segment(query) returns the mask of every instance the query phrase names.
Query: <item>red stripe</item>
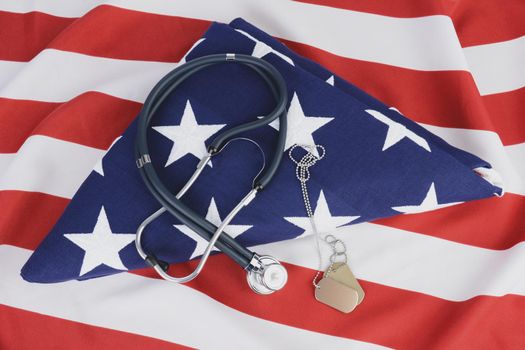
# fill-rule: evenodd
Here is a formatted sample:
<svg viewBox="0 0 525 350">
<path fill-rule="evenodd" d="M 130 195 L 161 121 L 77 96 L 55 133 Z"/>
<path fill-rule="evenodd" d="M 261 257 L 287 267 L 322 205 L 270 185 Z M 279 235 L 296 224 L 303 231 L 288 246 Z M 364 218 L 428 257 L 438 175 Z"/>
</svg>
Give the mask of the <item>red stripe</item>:
<svg viewBox="0 0 525 350">
<path fill-rule="evenodd" d="M 360 281 L 366 293 L 365 299 L 352 314 L 343 314 L 315 301 L 311 282 L 315 271 L 286 263 L 289 274 L 289 281 L 284 289 L 270 296 L 257 296 L 251 291 L 246 283 L 245 272 L 227 257 L 221 254 L 212 257 L 199 277 L 188 285 L 235 309 L 257 317 L 299 328 L 327 334 L 379 344 L 394 348 L 417 349 L 492 349 L 496 348 L 515 349 L 525 348 L 525 334 L 522 329 L 525 322 L 525 297 L 514 295 L 499 297 L 480 296 L 463 302 L 453 302 L 426 295 L 364 281 Z M 198 261 L 193 261 L 189 263 L 173 266 L 170 272 L 175 275 L 187 274 L 195 268 Z M 152 269 L 138 271 L 140 275 L 157 278 Z M 219 284 L 216 276 L 221 276 Z"/>
<path fill-rule="evenodd" d="M 443 71 L 433 72 L 419 71 L 341 57 L 307 45 L 287 41 L 288 45 L 297 52 L 321 63 L 346 79 L 354 83 L 386 103 L 395 106 L 409 117 L 420 122 L 439 126 L 488 130 L 498 132 L 504 144 L 525 142 L 525 121 L 521 116 L 522 91 L 515 91 L 499 94 L 497 98 L 484 96 L 480 97 L 471 75 L 463 71 Z M 106 6 L 100 6 L 67 28 L 50 46 L 57 49 L 72 51 L 107 57 L 118 58 L 163 61 L 177 61 L 206 28 L 209 22 L 185 18 L 149 14 Z M 491 109 L 489 114 L 484 104 L 486 98 L 489 106 L 497 104 L 497 110 Z M 98 28 L 108 28 L 99 36 L 91 35 Z M 493 99 L 500 99 L 506 103 L 493 103 Z M 126 35 L 127 40 L 121 40 L 121 35 Z M 144 25 L 148 23 L 156 25 Z"/>
<path fill-rule="evenodd" d="M 133 60 L 142 60 L 172 62 L 178 62 L 197 40 L 204 34 L 211 22 L 194 19 L 145 13 L 102 5 L 91 11 L 76 21 L 74 26 L 69 27 L 67 31 L 53 41 L 49 47 L 62 50 L 82 53 L 97 56 Z"/>
<path fill-rule="evenodd" d="M 32 134 L 34 129 L 54 110 L 61 104 L 57 103 L 50 103 L 37 101 L 23 100 L 14 100 L 0 97 L 0 153 L 13 153 L 18 150 L 28 136 Z"/>
<path fill-rule="evenodd" d="M 495 131 L 502 137 L 504 144 L 509 145 L 521 143 L 525 140 L 525 118 L 523 118 L 525 97 L 525 87 L 513 91 L 483 96 L 482 99 L 484 104 L 490 116 L 493 116 Z"/>
<path fill-rule="evenodd" d="M 504 197 L 500 198 L 495 197 L 478 201 L 474 201 L 430 212 L 407 215 L 400 215 L 393 217 L 374 221 L 374 223 L 418 233 L 425 234 L 468 245 L 501 250 L 507 249 L 525 240 L 525 231 L 523 227 L 523 215 L 525 211 L 525 197 L 507 192 Z"/>
<path fill-rule="evenodd" d="M 64 18 L 37 12 L 31 12 L 22 14 L 0 11 L 0 23 L 2 23 L 2 30 L 0 30 L 0 60 L 21 61 L 29 61 L 39 52 L 43 49 L 68 26 L 76 20 L 73 18 Z"/>
<path fill-rule="evenodd" d="M 99 327 L 40 314 L 16 308 L 0 305 L 0 348 L 5 349 L 73 349 L 77 350 L 86 349 L 150 349 L 154 350 L 167 349 L 190 349 L 189 347 L 135 334 Z"/>
<path fill-rule="evenodd" d="M 0 11 L 0 21 L 3 25 L 3 29 L 0 33 L 0 42 L 10 44 L 0 46 L 0 60 L 29 61 L 46 47 L 103 57 L 133 60 L 144 60 L 170 62 L 178 62 L 196 40 L 198 40 L 209 26 L 211 22 L 201 20 L 146 13 L 101 5 L 89 12 L 83 17 L 76 19 L 58 17 L 36 12 L 21 14 Z"/>
<path fill-rule="evenodd" d="M 525 1 L 517 0 L 505 0 L 501 1 L 485 0 L 463 0 L 461 1 L 451 1 L 450 16 L 451 16 L 462 46 L 466 47 L 510 40 L 525 35 Z"/>
<path fill-rule="evenodd" d="M 2 215 L 0 215 L 0 244 L 7 244 L 27 249 L 34 250 L 50 231 L 66 207 L 70 200 L 63 198 L 36 192 L 12 191 L 5 191 L 0 191 L 0 208 L 2 208 Z M 27 219 L 30 214 L 30 220 Z"/>
<path fill-rule="evenodd" d="M 30 135 L 44 135 L 100 149 L 107 149 L 113 140 L 122 133 L 139 112 L 142 104 L 96 92 L 87 92 L 76 97 L 66 103 L 52 103 L 36 101 L 16 100 L 0 98 L 0 115 L 4 116 L 0 121 L 0 153 L 15 153 Z"/>
<path fill-rule="evenodd" d="M 354 0 L 350 1 L 344 0 L 297 0 L 301 2 L 381 15 L 406 18 L 436 15 L 445 15 L 451 17 L 461 43 L 463 47 L 478 45 L 509 40 L 525 35 L 525 26 L 523 25 L 525 16 L 525 2 L 518 0 L 495 1 L 491 0 L 429 1 L 398 0 L 382 1 Z"/>
<path fill-rule="evenodd" d="M 301 2 L 388 16 L 405 18 L 410 17 L 420 17 L 434 15 L 446 15 L 451 17 L 463 47 L 510 40 L 525 35 L 525 28 L 522 23 L 525 15 L 525 3 L 521 1 L 507 0 L 503 3 L 490 0 L 467 0 L 446 3 L 435 1 L 424 1 L 416 2 L 409 0 L 394 0 L 386 2 L 378 2 L 363 0 L 354 0 L 350 2 L 343 0 L 301 0 Z M 77 19 L 73 18 L 64 18 L 37 12 L 19 14 L 0 11 L 0 20 L 4 25 L 0 38 L 0 42 L 10 42 L 14 38 L 15 45 L 5 45 L 0 48 L 0 59 L 5 59 L 19 61 L 26 61 L 30 59 L 65 28 Z M 154 22 L 145 23 L 144 27 L 150 27 L 162 35 L 166 34 L 161 26 Z M 93 27 L 97 33 L 102 32 L 102 35 L 114 35 L 109 27 Z M 181 27 L 182 33 L 187 36 L 194 34 L 194 29 Z M 106 5 L 101 5 L 83 17 L 88 17 Z M 147 46 L 147 40 L 153 38 L 146 34 L 141 42 Z M 121 20 L 117 17 L 111 17 L 110 20 Z M 133 27 L 128 29 L 132 32 L 138 29 Z M 129 35 L 130 31 L 126 31 L 122 35 Z M 27 38 L 27 40 L 17 40 L 21 37 Z"/>
</svg>

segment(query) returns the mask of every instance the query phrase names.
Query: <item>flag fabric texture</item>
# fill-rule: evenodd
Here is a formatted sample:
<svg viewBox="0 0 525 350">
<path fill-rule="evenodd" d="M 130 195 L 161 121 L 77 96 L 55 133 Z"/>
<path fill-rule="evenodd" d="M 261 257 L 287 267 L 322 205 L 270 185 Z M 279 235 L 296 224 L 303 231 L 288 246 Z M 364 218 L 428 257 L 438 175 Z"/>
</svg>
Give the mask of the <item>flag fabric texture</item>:
<svg viewBox="0 0 525 350">
<path fill-rule="evenodd" d="M 525 8 L 521 2 L 508 1 L 506 6 L 463 0 L 454 4 L 398 2 L 387 5 L 326 0 L 290 1 L 238 1 L 218 2 L 194 0 L 169 3 L 153 1 L 99 2 L 0 2 L 0 206 L 0 348 L 246 348 L 287 348 L 522 349 L 525 345 L 524 223 L 525 127 L 522 120 L 525 79 L 523 61 Z M 294 168 L 286 153 L 276 179 L 228 225 L 226 232 L 258 253 L 276 256 L 290 272 L 286 288 L 270 296 L 256 296 L 247 286 L 244 271 L 224 254 L 213 254 L 200 277 L 184 286 L 163 281 L 138 257 L 133 242 L 138 224 L 159 207 L 141 181 L 133 155 L 136 116 L 153 85 L 178 64 L 210 53 L 247 53 L 271 62 L 284 76 L 289 88 L 288 147 L 294 143 L 325 146 L 327 155 L 313 167 L 308 185 L 316 220 L 322 233 L 333 233 L 347 244 L 350 266 L 368 295 L 355 311 L 346 316 L 315 301 L 311 283 L 319 261 Z M 169 98 L 150 125 L 151 157 L 166 184 L 175 192 L 186 181 L 215 134 L 270 112 L 274 103 L 263 81 L 246 67 L 224 63 L 194 75 Z M 216 225 L 248 190 L 262 162 L 255 146 L 236 140 L 213 160 L 183 200 Z M 207 243 L 167 213 L 148 227 L 144 237 L 144 248 L 173 263 L 172 274 L 183 275 L 194 269 Z M 261 145 L 269 159 L 279 126 L 275 123 L 246 134 Z"/>
<path fill-rule="evenodd" d="M 194 46 L 183 61 L 210 54 L 229 53 L 253 55 L 267 60 L 282 73 L 287 83 L 289 99 L 287 136 L 284 159 L 275 178 L 254 201 L 240 212 L 225 231 L 233 231 L 237 240 L 245 246 L 255 246 L 290 239 L 303 239 L 314 233 L 307 216 L 294 164 L 287 153 L 294 144 L 309 146 L 322 145 L 327 152 L 317 166 L 312 168 L 308 187 L 314 210 L 326 209 L 331 215 L 325 218 L 318 214 L 316 225 L 321 235 L 338 234 L 339 227 L 403 213 L 422 212 L 471 200 L 501 195 L 503 191 L 474 170 L 482 167 L 491 172 L 489 164 L 473 155 L 455 148 L 377 100 L 313 62 L 298 56 L 263 32 L 241 19 L 236 19 L 230 25 L 215 23 Z M 134 244 L 134 233 L 141 222 L 160 206 L 145 186 L 137 168 L 135 156 L 136 122 L 118 139 L 77 192 L 57 224 L 24 266 L 21 276 L 31 282 L 59 282 L 77 278 L 86 279 L 149 266 L 138 254 Z M 274 99 L 258 74 L 247 67 L 226 63 L 203 70 L 189 78 L 184 85 L 174 91 L 153 118 L 150 133 L 150 157 L 161 178 L 174 193 L 183 186 L 207 151 L 207 145 L 218 132 L 270 113 Z M 251 188 L 251 184 L 263 161 L 256 146 L 237 139 L 216 155 L 183 200 L 201 216 L 212 215 L 216 226 Z M 147 251 L 170 263 L 186 261 L 203 253 L 207 242 L 167 213 L 146 230 L 142 241 Z M 258 143 L 270 161 L 280 124 L 276 121 L 269 125 L 241 135 Z"/>
</svg>

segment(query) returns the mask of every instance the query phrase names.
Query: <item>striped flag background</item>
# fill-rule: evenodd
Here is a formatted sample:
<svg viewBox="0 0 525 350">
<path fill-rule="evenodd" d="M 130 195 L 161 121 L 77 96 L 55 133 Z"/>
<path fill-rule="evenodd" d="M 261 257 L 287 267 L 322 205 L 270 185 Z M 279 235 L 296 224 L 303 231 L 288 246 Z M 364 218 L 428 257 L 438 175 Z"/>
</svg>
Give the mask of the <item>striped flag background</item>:
<svg viewBox="0 0 525 350">
<path fill-rule="evenodd" d="M 69 349 L 278 348 L 286 349 L 353 348 L 458 349 L 525 349 L 525 212 L 525 2 L 519 0 L 393 1 L 339 0 L 257 0 L 103 1 L 98 0 L 0 1 L 0 349 L 52 348 Z M 243 273 L 225 255 L 212 256 L 202 275 L 188 285 L 174 285 L 160 280 L 149 270 L 86 281 L 46 285 L 26 283 L 19 275 L 20 268 L 56 222 L 76 190 L 114 140 L 136 116 L 150 88 L 176 64 L 213 21 L 227 22 L 240 16 L 278 38 L 295 51 L 318 62 L 418 122 L 453 145 L 473 153 L 490 162 L 504 177 L 507 192 L 504 197 L 477 201 L 420 214 L 406 215 L 353 226 L 348 242 L 351 266 L 367 292 L 367 300 L 350 315 L 339 314 L 314 301 L 311 281 L 317 262 L 315 246 L 297 239 L 253 248 L 280 258 L 291 272 L 289 284 L 293 292 L 258 298 L 246 289 Z M 179 273 L 192 270 L 196 262 L 176 266 Z"/>
</svg>

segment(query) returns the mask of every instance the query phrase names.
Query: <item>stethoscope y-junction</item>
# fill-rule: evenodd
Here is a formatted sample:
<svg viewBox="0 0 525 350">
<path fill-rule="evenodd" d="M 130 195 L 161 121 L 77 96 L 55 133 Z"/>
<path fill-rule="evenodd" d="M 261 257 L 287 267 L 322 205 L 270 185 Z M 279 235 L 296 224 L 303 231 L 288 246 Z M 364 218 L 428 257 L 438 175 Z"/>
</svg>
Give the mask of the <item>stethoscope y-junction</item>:
<svg viewBox="0 0 525 350">
<path fill-rule="evenodd" d="M 191 281 L 200 273 L 215 246 L 244 268 L 247 272 L 247 281 L 252 290 L 260 294 L 270 294 L 284 287 L 287 281 L 287 271 L 274 257 L 257 255 L 244 247 L 223 231 L 240 210 L 251 202 L 259 192 L 265 189 L 275 174 L 282 158 L 286 141 L 287 124 L 286 115 L 287 94 L 286 83 L 277 69 L 264 60 L 247 55 L 235 54 L 215 54 L 195 59 L 177 67 L 158 82 L 149 95 L 138 117 L 137 136 L 135 147 L 136 161 L 141 175 L 148 189 L 162 207 L 143 221 L 137 229 L 136 246 L 139 255 L 149 263 L 161 277 L 169 281 L 180 283 Z M 152 119 L 165 99 L 184 81 L 197 72 L 210 66 L 224 62 L 241 64 L 251 68 L 267 83 L 277 103 L 273 111 L 266 116 L 229 129 L 216 136 L 208 148 L 208 153 L 201 159 L 189 180 L 176 195 L 172 194 L 160 179 L 151 161 L 148 144 L 148 129 Z M 217 227 L 194 211 L 180 200 L 200 175 L 210 159 L 220 152 L 233 140 L 247 140 L 257 145 L 258 149 L 263 151 L 255 142 L 240 136 L 248 131 L 267 125 L 279 117 L 279 130 L 273 157 L 269 164 L 265 164 L 254 180 L 251 188 L 248 192 Z M 145 228 L 166 210 L 184 224 L 209 242 L 196 269 L 189 275 L 182 277 L 174 277 L 168 274 L 168 264 L 156 258 L 154 254 L 144 252 L 141 241 Z"/>
</svg>

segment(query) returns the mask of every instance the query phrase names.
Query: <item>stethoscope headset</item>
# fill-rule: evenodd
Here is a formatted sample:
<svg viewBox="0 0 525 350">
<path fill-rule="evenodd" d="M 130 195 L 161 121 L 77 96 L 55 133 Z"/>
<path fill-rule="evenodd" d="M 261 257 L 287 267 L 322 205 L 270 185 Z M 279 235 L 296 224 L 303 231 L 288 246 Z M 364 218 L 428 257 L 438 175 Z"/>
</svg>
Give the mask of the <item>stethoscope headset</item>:
<svg viewBox="0 0 525 350">
<path fill-rule="evenodd" d="M 154 268 L 161 277 L 168 281 L 179 283 L 184 283 L 192 280 L 201 272 L 213 248 L 217 247 L 247 271 L 247 281 L 252 290 L 260 294 L 270 294 L 284 287 L 287 281 L 287 271 L 276 258 L 266 255 L 260 256 L 244 247 L 223 231 L 240 210 L 251 202 L 259 192 L 265 189 L 275 174 L 283 156 L 286 141 L 287 123 L 287 93 L 286 84 L 280 73 L 269 63 L 253 56 L 227 53 L 229 54 L 215 54 L 197 58 L 177 67 L 158 82 L 147 98 L 138 117 L 137 133 L 135 152 L 137 165 L 146 186 L 162 207 L 143 221 L 137 229 L 136 246 L 139 255 Z M 162 183 L 151 161 L 148 144 L 148 129 L 152 119 L 165 99 L 184 81 L 197 72 L 210 66 L 225 62 L 242 64 L 254 70 L 268 85 L 277 103 L 273 111 L 266 116 L 226 130 L 215 137 L 208 148 L 208 153 L 200 160 L 194 173 L 180 191 L 175 195 Z M 212 157 L 221 152 L 232 140 L 244 140 L 255 144 L 262 153 L 264 158 L 264 152 L 256 142 L 240 136 L 246 132 L 269 124 L 279 117 L 279 129 L 273 157 L 268 165 L 264 164 L 261 170 L 255 178 L 251 189 L 230 212 L 218 227 L 209 222 L 185 204 L 180 199 L 193 184 Z M 182 277 L 175 277 L 167 274 L 169 264 L 156 258 L 154 254 L 144 252 L 141 242 L 142 235 L 147 226 L 166 211 L 167 211 L 189 228 L 194 231 L 209 242 L 196 269 L 189 275 Z"/>
</svg>

